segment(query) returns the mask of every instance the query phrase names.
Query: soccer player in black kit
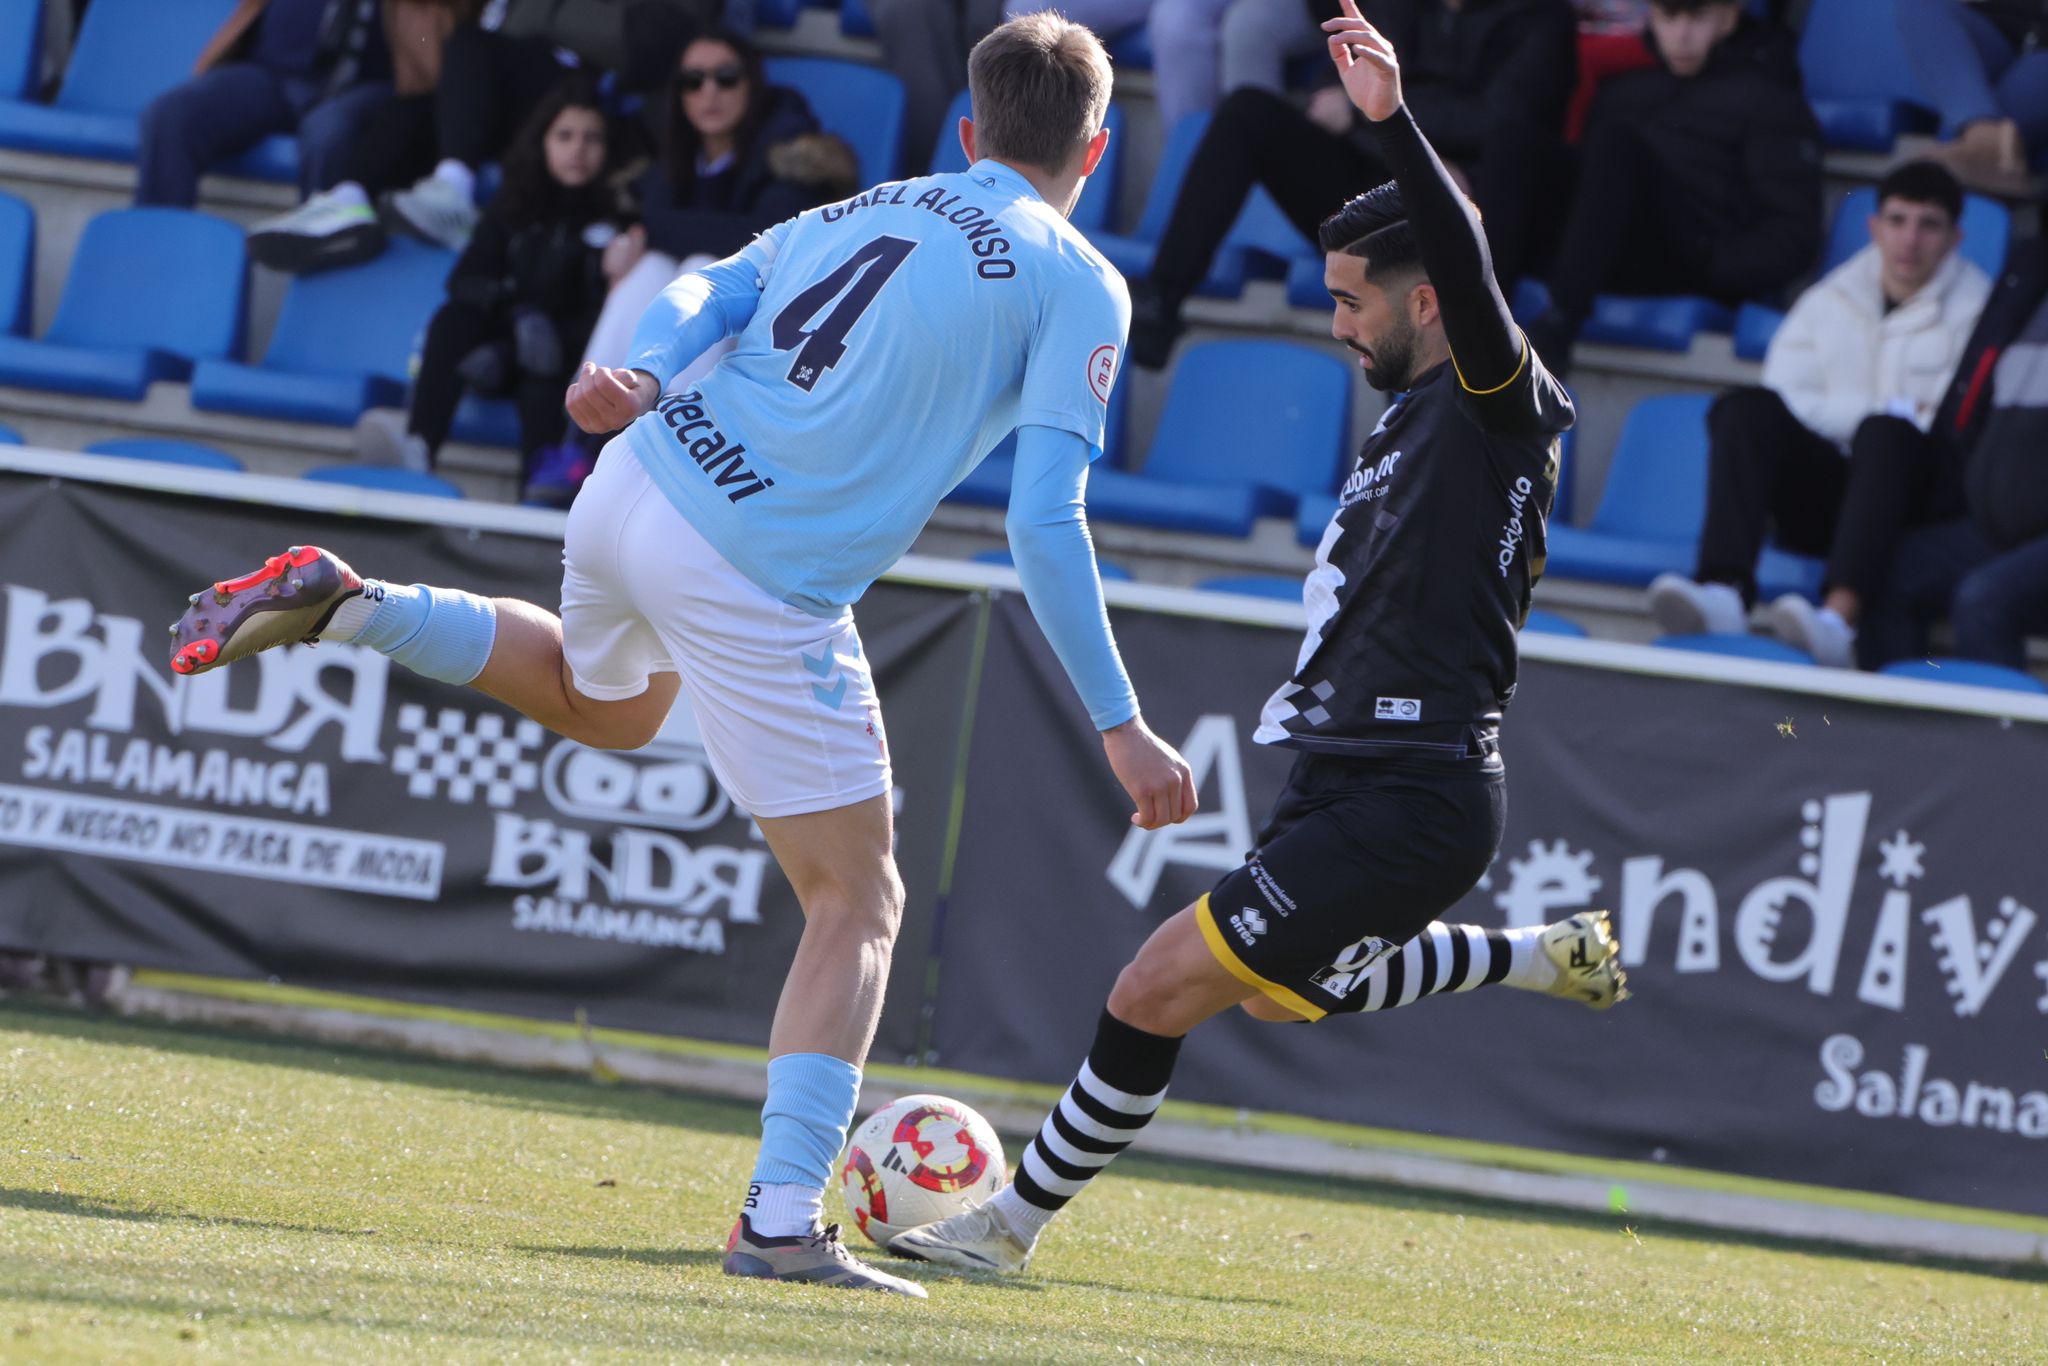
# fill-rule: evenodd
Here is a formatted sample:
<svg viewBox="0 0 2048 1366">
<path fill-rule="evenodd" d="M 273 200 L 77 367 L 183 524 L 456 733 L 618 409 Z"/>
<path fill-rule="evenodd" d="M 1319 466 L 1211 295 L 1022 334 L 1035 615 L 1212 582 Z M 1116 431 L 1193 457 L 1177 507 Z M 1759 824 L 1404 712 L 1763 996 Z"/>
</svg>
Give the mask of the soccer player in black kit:
<svg viewBox="0 0 2048 1366">
<path fill-rule="evenodd" d="M 1517 634 L 1542 566 L 1560 434 L 1575 421 L 1571 401 L 1511 320 L 1475 216 L 1402 105 L 1398 63 L 1389 43 L 1345 0 L 1342 16 L 1326 24 L 1332 58 L 1397 179 L 1349 201 L 1320 227 L 1336 336 L 1354 350 L 1371 385 L 1398 395 L 1363 448 L 1303 589 L 1310 624 L 1292 676 L 1266 704 L 1255 740 L 1300 751 L 1287 786 L 1249 861 L 1159 928 L 1118 977 L 1083 1069 L 1024 1152 L 1013 1183 L 982 1206 L 896 1236 L 892 1250 L 969 1269 L 1021 1271 L 1048 1220 L 1138 1135 L 1163 1099 L 1183 1036 L 1200 1022 L 1236 1004 L 1263 1021 L 1297 1021 L 1409 1004 L 1428 995 L 1500 982 L 1608 1007 L 1627 994 L 1605 912 L 1586 912 L 1553 925 L 1501 931 L 1436 921 L 1485 875 L 1502 837 L 1506 793 L 1497 730 L 1517 676 Z"/>
</svg>

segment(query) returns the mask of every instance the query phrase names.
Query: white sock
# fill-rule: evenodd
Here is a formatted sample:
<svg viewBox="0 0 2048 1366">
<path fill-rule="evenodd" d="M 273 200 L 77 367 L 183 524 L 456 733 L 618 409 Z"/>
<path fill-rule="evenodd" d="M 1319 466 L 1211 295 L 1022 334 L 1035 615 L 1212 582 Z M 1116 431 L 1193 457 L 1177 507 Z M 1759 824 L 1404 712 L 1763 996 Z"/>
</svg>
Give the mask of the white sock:
<svg viewBox="0 0 2048 1366">
<path fill-rule="evenodd" d="M 992 1197 L 989 1203 L 1017 1235 L 1028 1245 L 1033 1245 L 1049 1222 L 1059 1211 L 1043 1209 L 1023 1199 L 1014 1186 L 1006 1186 Z"/>
<path fill-rule="evenodd" d="M 796 1183 L 751 1183 L 745 1204 L 754 1232 L 761 1236 L 780 1237 L 814 1233 L 822 1224 L 823 1188 Z"/>
<path fill-rule="evenodd" d="M 475 171 L 463 162 L 453 158 L 445 158 L 436 167 L 433 176 L 449 184 L 465 196 L 473 196 L 475 185 Z"/>
<path fill-rule="evenodd" d="M 319 634 L 319 639 L 326 641 L 345 642 L 353 640 L 381 604 L 384 597 L 383 585 L 377 581 L 365 579 L 363 591 L 344 600 L 336 609 L 328 624 Z"/>
<path fill-rule="evenodd" d="M 370 203 L 367 192 L 361 184 L 351 181 L 343 181 L 323 193 L 331 203 L 341 207 L 353 207 L 368 208 Z"/>
<path fill-rule="evenodd" d="M 1546 926 L 1498 930 L 1509 942 L 1512 953 L 1511 966 L 1502 984 L 1523 989 L 1545 991 L 1558 980 L 1558 970 L 1541 948 L 1540 939 Z"/>
</svg>

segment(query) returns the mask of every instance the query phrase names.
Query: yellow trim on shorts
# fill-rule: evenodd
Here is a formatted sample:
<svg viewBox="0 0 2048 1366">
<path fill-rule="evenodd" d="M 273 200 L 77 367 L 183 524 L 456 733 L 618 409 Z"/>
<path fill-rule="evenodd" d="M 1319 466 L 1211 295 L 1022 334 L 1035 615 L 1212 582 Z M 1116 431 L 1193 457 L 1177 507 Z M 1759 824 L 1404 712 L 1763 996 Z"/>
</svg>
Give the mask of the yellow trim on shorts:
<svg viewBox="0 0 2048 1366">
<path fill-rule="evenodd" d="M 1283 985 L 1270 981 L 1254 971 L 1239 958 L 1216 923 L 1208 894 L 1204 894 L 1196 904 L 1196 919 L 1206 944 L 1219 963 L 1233 976 L 1284 1006 L 1312 1021 L 1320 1020 L 1328 1013 Z"/>
<path fill-rule="evenodd" d="M 1531 350 L 1525 333 L 1517 329 L 1521 342 L 1521 351 L 1516 368 L 1507 379 L 1492 388 L 1481 390 L 1474 389 L 1465 381 L 1454 354 L 1450 357 L 1461 387 L 1468 393 L 1477 396 L 1485 396 L 1497 393 L 1508 387 L 1518 379 L 1528 364 L 1528 358 Z"/>
</svg>

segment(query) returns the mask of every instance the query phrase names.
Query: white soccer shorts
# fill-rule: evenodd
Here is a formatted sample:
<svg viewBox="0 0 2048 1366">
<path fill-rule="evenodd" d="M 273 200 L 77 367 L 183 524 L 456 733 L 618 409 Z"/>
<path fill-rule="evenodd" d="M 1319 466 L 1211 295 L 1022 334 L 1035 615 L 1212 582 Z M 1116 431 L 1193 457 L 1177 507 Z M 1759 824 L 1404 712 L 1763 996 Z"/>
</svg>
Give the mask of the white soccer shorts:
<svg viewBox="0 0 2048 1366">
<path fill-rule="evenodd" d="M 891 773 L 878 696 L 850 608 L 829 619 L 811 615 L 770 595 L 727 562 L 663 496 L 622 437 L 609 443 L 568 514 L 561 602 L 565 656 L 579 691 L 596 700 L 637 697 L 654 673 L 677 672 L 717 778 L 736 805 L 756 817 L 773 818 L 831 810 L 889 792 Z"/>
</svg>

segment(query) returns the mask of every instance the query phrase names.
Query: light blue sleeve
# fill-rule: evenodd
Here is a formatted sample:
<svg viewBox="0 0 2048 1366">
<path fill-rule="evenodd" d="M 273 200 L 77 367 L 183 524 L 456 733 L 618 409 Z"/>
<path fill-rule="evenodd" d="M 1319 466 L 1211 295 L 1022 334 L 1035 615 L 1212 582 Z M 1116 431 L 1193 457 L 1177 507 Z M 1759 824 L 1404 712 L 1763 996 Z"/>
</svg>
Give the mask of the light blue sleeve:
<svg viewBox="0 0 2048 1366">
<path fill-rule="evenodd" d="M 768 230 L 735 255 L 684 275 L 667 285 L 643 313 L 632 339 L 625 368 L 649 372 L 664 386 L 711 346 L 743 329 L 752 318 L 790 225 L 787 221 Z"/>
<path fill-rule="evenodd" d="M 1091 446 L 1102 446 L 1107 403 L 1116 380 L 1130 314 L 1128 291 L 1119 274 L 1090 260 L 1069 260 L 1070 269 L 1046 293 L 1032 338 L 1019 400 L 1018 426 L 1037 425 L 1073 432 Z"/>
<path fill-rule="evenodd" d="M 1087 467 L 1097 452 L 1078 435 L 1068 430 L 1032 425 L 1020 428 L 1006 531 L 1028 604 L 1099 731 L 1130 721 L 1139 711 L 1135 693 L 1122 664 L 1107 617 L 1084 506 Z"/>
</svg>

